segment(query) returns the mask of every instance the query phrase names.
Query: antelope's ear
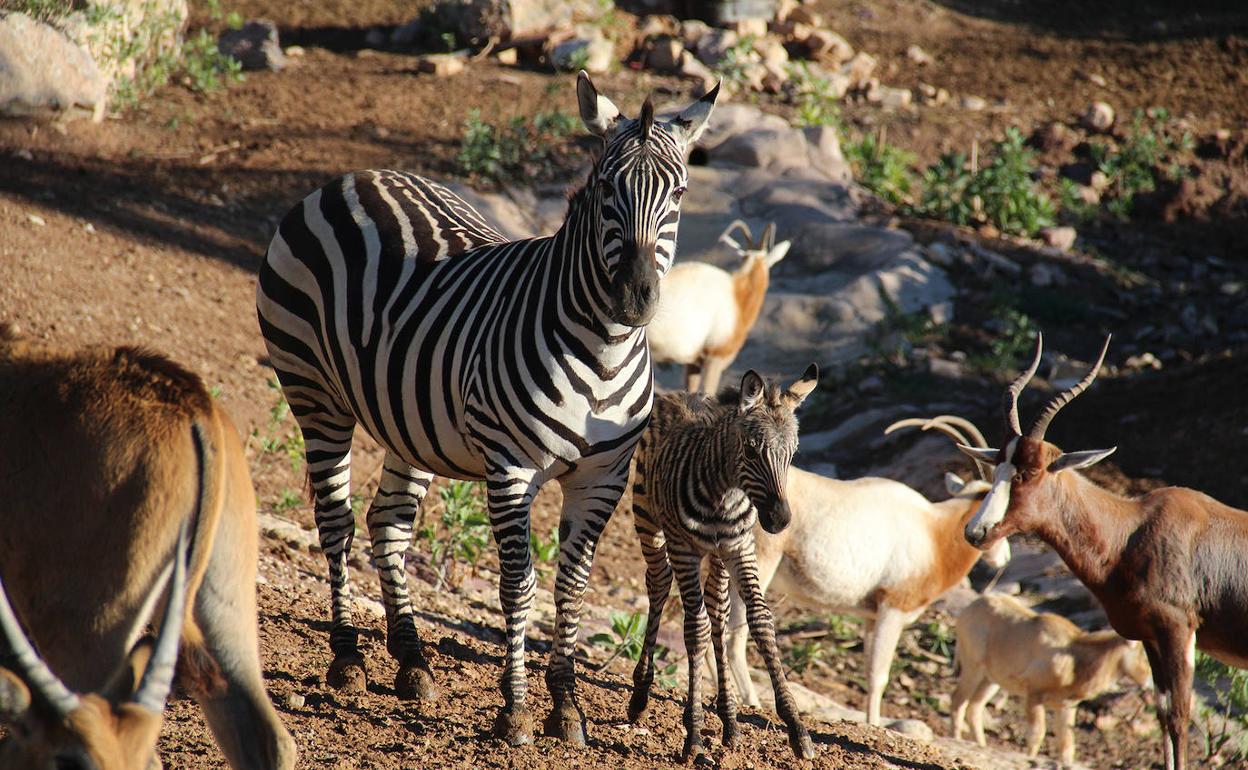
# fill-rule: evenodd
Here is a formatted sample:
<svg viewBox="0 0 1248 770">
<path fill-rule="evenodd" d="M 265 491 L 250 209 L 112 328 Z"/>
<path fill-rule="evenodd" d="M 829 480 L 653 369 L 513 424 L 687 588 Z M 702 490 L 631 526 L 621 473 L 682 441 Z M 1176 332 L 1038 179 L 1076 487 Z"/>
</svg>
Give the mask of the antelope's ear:
<svg viewBox="0 0 1248 770">
<path fill-rule="evenodd" d="M 676 139 L 684 144 L 686 148 L 695 143 L 704 131 L 716 101 L 720 88 L 719 82 L 705 95 L 689 106 L 678 115 L 667 123 L 668 130 Z"/>
<path fill-rule="evenodd" d="M 587 129 L 593 134 L 606 139 L 620 121 L 620 111 L 608 98 L 599 94 L 586 72 L 582 69 L 578 75 L 577 86 L 578 105 L 581 117 Z"/>
<path fill-rule="evenodd" d="M 1048 466 L 1047 473 L 1057 473 L 1064 470 L 1073 470 L 1088 467 L 1101 461 L 1116 451 L 1116 446 L 1108 449 L 1090 450 L 1066 453 L 1062 454 Z"/>
<path fill-rule="evenodd" d="M 30 707 L 31 701 L 30 692 L 26 685 L 17 675 L 5 668 L 0 668 L 0 724 L 14 724 L 22 718 Z"/>
<path fill-rule="evenodd" d="M 958 442 L 957 448 L 973 460 L 995 466 L 999 455 L 999 450 L 994 448 L 980 448 L 967 446 Z"/>
<path fill-rule="evenodd" d="M 793 243 L 789 240 L 785 240 L 775 245 L 767 256 L 766 260 L 766 264 L 768 268 L 772 267 L 784 258 L 787 254 Z"/>
<path fill-rule="evenodd" d="M 955 497 L 961 493 L 966 487 L 966 482 L 954 473 L 946 472 L 944 475 L 944 481 L 946 489 L 949 495 Z"/>
<path fill-rule="evenodd" d="M 744 414 L 755 408 L 762 400 L 764 389 L 764 382 L 761 376 L 751 368 L 743 376 L 740 388 L 739 413 Z"/>
<path fill-rule="evenodd" d="M 817 364 L 811 363 L 800 378 L 788 387 L 786 393 L 795 408 L 802 403 L 805 399 L 816 387 L 818 380 L 818 369 Z"/>
</svg>

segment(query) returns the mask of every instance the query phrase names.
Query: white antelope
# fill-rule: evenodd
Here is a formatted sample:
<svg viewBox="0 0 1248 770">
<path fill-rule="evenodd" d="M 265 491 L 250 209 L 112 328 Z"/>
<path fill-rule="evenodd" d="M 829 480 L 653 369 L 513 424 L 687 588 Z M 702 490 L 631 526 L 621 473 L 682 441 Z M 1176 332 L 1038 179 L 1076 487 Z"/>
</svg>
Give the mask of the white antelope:
<svg viewBox="0 0 1248 770">
<path fill-rule="evenodd" d="M 1228 665 L 1248 669 L 1248 511 L 1233 508 L 1195 490 L 1176 487 L 1159 488 L 1137 498 L 1124 498 L 1099 487 L 1076 472 L 1109 456 L 1116 448 L 1065 453 L 1043 438 L 1055 414 L 1092 384 L 1108 350 L 1108 337 L 1095 365 L 1081 382 L 1055 396 L 1025 436 L 1022 432 L 1016 399 L 1039 366 L 1043 340 L 1039 339 L 1033 364 L 1008 387 L 1004 401 L 1008 439 L 1003 450 L 959 447 L 976 459 L 994 464 L 992 489 L 964 530 L 968 542 L 986 549 L 1012 533 L 1035 534 L 1050 545 L 1103 606 L 1112 628 L 1125 638 L 1142 640 L 1151 666 L 1167 770 L 1185 767 L 1195 653 L 1199 649 Z"/>
<path fill-rule="evenodd" d="M 732 273 L 710 264 L 699 262 L 680 262 L 663 278 L 658 309 L 646 332 L 654 363 L 673 363 L 685 365 L 685 390 L 716 393 L 722 374 L 735 359 L 761 311 L 768 286 L 770 269 L 787 255 L 791 241 L 774 242 L 775 224 L 768 224 L 758 241 L 754 242 L 748 225 L 737 219 L 720 235 L 720 240 L 734 249 L 743 259 L 741 266 Z M 732 232 L 742 230 L 744 246 L 733 238 Z"/>
<path fill-rule="evenodd" d="M 759 579 L 763 590 L 785 595 L 793 605 L 817 611 L 856 614 L 868 620 L 865 644 L 868 674 L 867 723 L 880 725 L 882 698 L 901 631 L 920 617 L 929 604 L 965 577 L 981 554 L 966 543 L 961 533 L 989 487 L 982 479 L 964 483 L 951 473 L 945 476 L 951 499 L 934 503 L 906 485 L 891 479 L 871 477 L 839 481 L 792 467 L 788 477 L 787 492 L 792 513 L 791 526 L 776 535 L 755 529 Z M 745 608 L 734 592 L 728 631 L 729 667 L 745 704 L 759 705 L 746 660 Z M 941 431 L 961 443 L 969 442 L 960 427 L 982 444 L 982 437 L 969 422 L 956 417 L 942 416 L 929 420 L 905 420 L 888 427 L 887 432 L 912 424 Z M 983 558 L 990 566 L 1002 568 L 1010 557 L 1008 543 L 1003 541 Z"/>
<path fill-rule="evenodd" d="M 954 738 L 960 740 L 965 729 L 968 704 L 970 708 L 970 722 L 977 744 L 986 745 L 983 724 L 984 707 L 999 689 L 1025 698 L 1028 718 L 1027 755 L 1037 757 L 1045 734 L 1045 706 L 1058 708 L 1057 733 L 1061 764 L 1073 765 L 1075 751 L 1073 729 L 1078 704 L 1113 688 L 1122 676 L 1143 687 L 1151 685 L 1149 664 L 1139 642 L 1126 640 L 1111 630 L 1086 632 L 1064 617 L 1051 613 L 1037 613 L 1015 597 L 999 594 L 985 594 L 966 607 L 957 617 L 956 658 L 960 675 L 951 703 Z"/>
<path fill-rule="evenodd" d="M 7 715 L 16 721 L 0 758 L 0 767 L 50 767 L 42 760 L 73 744 L 72 755 L 93 760 L 56 767 L 144 768 L 153 749 L 164 699 L 152 686 L 139 685 L 140 704 L 127 703 L 124 671 L 144 654 L 138 640 L 167 582 L 179 529 L 196 506 L 201 509 L 191 539 L 195 547 L 186 576 L 188 610 L 181 631 L 180 676 L 201 707 L 227 761 L 235 768 L 292 768 L 297 750 L 266 695 L 259 665 L 256 602 L 257 531 L 254 492 L 237 431 L 197 377 L 164 357 L 128 347 L 64 352 L 6 338 L 12 335 L 0 326 L 0 467 L 6 475 L 5 503 L 0 509 L 0 573 L 15 614 L 40 657 L 15 671 L 24 685 L 6 674 Z M 150 711 L 141 729 L 130 730 L 116 714 Z M 22 687 L 29 688 L 38 708 L 16 714 Z M 152 659 L 165 664 L 160 652 L 179 637 L 170 626 Z M 3 644 L 23 646 L 11 627 Z"/>
</svg>

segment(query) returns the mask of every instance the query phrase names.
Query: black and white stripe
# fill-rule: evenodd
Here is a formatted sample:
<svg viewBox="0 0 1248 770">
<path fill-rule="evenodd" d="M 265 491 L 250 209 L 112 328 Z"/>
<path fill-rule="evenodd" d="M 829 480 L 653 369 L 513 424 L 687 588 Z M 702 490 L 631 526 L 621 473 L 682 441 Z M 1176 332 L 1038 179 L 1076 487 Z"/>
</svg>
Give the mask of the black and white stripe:
<svg viewBox="0 0 1248 770">
<path fill-rule="evenodd" d="M 399 694 L 427 698 L 434 691 L 410 607 L 404 563 L 414 518 L 434 475 L 485 481 L 493 534 L 500 550 L 500 597 L 505 616 L 508 651 L 502 681 L 504 707 L 495 729 L 513 744 L 532 739 L 525 699 L 524 632 L 535 584 L 529 551 L 529 506 L 541 484 L 557 478 L 565 492 L 556 595 L 556 636 L 547 678 L 555 703 L 547 730 L 565 738 L 584 739 L 574 691 L 573 655 L 590 564 L 600 534 L 624 488 L 633 447 L 649 419 L 653 380 L 644 326 L 658 297 L 643 289 L 667 271 L 675 254 L 679 196 L 686 183 L 685 152 L 709 116 L 714 92 L 670 122 L 655 122 L 648 106 L 639 120 L 624 120 L 583 74 L 578 86 L 583 118 L 605 145 L 584 188 L 571 199 L 565 223 L 554 236 L 508 242 L 468 204 L 441 185 L 409 173 L 373 170 L 349 174 L 310 195 L 283 219 L 260 270 L 257 302 L 261 328 L 285 394 L 303 433 L 321 543 L 328 561 L 332 595 L 331 684 L 364 679 L 346 576 L 346 561 L 355 528 L 348 491 L 352 432 L 359 424 L 387 450 L 380 488 L 365 517 L 386 604 L 389 652 L 400 661 Z"/>
<path fill-rule="evenodd" d="M 746 603 L 749 627 L 764 658 L 772 680 L 778 712 L 787 726 L 791 747 L 799 757 L 813 757 L 813 746 L 789 694 L 775 641 L 773 618 L 759 585 L 753 529 L 757 517 L 768 532 L 780 532 L 791 518 L 784 490 L 788 469 L 797 446 L 796 407 L 815 386 L 817 371 L 813 365 L 802 378 L 784 391 L 750 371 L 744 376 L 740 390 L 726 390 L 716 397 L 678 393 L 657 396 L 650 424 L 638 446 L 633 491 L 634 522 L 647 565 L 646 581 L 650 605 L 644 646 L 635 671 L 629 718 L 635 722 L 645 713 L 654 676 L 654 650 L 659 626 L 675 572 L 683 606 L 689 683 L 684 722 L 687 734 L 683 758 L 703 753 L 701 667 L 708 640 L 712 642 L 719 678 L 716 701 L 726 747 L 738 740 L 737 709 L 727 673 L 723 634 L 729 607 L 729 579 Z M 700 579 L 703 558 L 709 558 L 705 590 Z"/>
</svg>

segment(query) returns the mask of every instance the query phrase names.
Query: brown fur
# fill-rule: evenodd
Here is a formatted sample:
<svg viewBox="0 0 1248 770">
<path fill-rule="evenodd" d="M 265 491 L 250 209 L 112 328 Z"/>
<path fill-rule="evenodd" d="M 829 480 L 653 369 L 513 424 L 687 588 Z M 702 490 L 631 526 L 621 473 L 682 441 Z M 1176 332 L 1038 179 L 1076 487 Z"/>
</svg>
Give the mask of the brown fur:
<svg viewBox="0 0 1248 770">
<path fill-rule="evenodd" d="M 947 515 L 948 511 L 932 517 L 929 522 L 934 548 L 934 557 L 931 572 L 879 592 L 876 604 L 885 603 L 907 612 L 918 610 L 927 606 L 966 576 L 981 555 L 980 551 L 966 542 L 964 528 L 979 506 L 980 498 L 968 499 L 956 498 L 933 505 L 938 508 L 963 508 L 960 516 Z"/>
<path fill-rule="evenodd" d="M 280 768 L 294 765 L 294 746 L 263 694 L 258 672 L 239 674 L 255 651 L 254 580 L 257 544 L 254 492 L 236 428 L 214 402 L 197 376 L 164 357 L 141 349 L 100 347 L 70 352 L 17 340 L 0 343 L 0 473 L 10 491 L 0 512 L 0 569 L 13 606 L 43 658 L 70 689 L 80 693 L 101 693 L 116 679 L 146 619 L 141 610 L 173 552 L 180 522 L 194 509 L 200 492 L 199 465 L 191 436 L 192 422 L 201 426 L 205 437 L 203 495 L 188 578 L 188 611 L 183 630 L 180 672 L 190 677 L 191 689 L 201 698 L 221 696 L 226 683 L 200 626 L 209 611 L 220 643 L 245 661 L 230 663 L 236 673 L 229 708 L 250 708 L 252 724 L 237 728 L 249 738 L 230 735 L 256 763 Z M 194 600 L 208 572 L 231 576 L 208 609 Z M 218 613 L 225 604 L 233 631 L 223 631 Z M 225 729 L 219 710 L 212 729 Z M 247 742 L 262 738 L 269 744 L 262 747 Z M 254 677 L 254 692 L 242 695 Z"/>
<path fill-rule="evenodd" d="M 732 335 L 726 343 L 706 350 L 703 357 L 734 357 L 740 351 L 763 306 L 767 289 L 769 285 L 769 270 L 766 265 L 765 255 L 753 257 L 749 270 L 740 270 L 732 274 L 733 295 L 737 310 L 736 324 Z"/>
</svg>

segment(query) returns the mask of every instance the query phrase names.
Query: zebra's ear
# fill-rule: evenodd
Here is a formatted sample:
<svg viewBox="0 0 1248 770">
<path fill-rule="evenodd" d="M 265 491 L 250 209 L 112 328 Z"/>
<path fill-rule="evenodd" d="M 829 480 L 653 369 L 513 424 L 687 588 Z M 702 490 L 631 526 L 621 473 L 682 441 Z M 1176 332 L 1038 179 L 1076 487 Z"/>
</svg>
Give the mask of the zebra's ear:
<svg viewBox="0 0 1248 770">
<path fill-rule="evenodd" d="M 581 69 L 577 82 L 577 92 L 579 111 L 585 125 L 590 132 L 605 139 L 616 126 L 620 119 L 620 110 L 607 98 L 599 94 L 586 72 Z"/>
<path fill-rule="evenodd" d="M 712 111 L 720 89 L 719 82 L 705 95 L 688 107 L 677 116 L 667 123 L 667 128 L 677 140 L 681 142 L 687 147 L 696 142 L 705 129 Z"/>
<path fill-rule="evenodd" d="M 800 378 L 787 388 L 786 393 L 794 408 L 801 404 L 805 399 L 816 387 L 818 380 L 818 365 L 812 362 Z"/>
<path fill-rule="evenodd" d="M 743 414 L 747 413 L 756 407 L 761 403 L 764 394 L 765 384 L 761 376 L 751 368 L 743 376 L 740 388 L 739 413 Z"/>
</svg>

